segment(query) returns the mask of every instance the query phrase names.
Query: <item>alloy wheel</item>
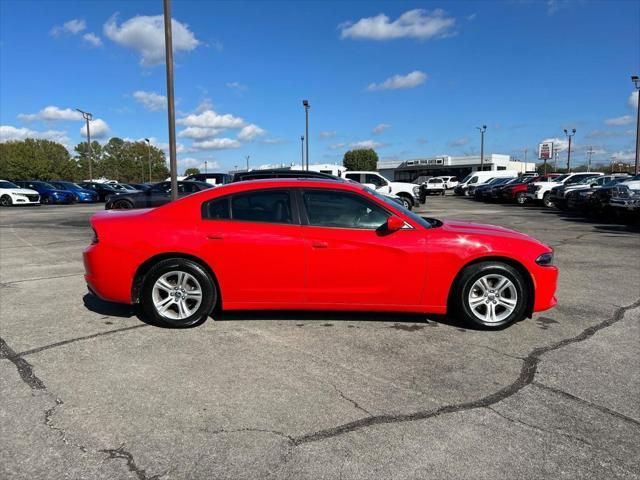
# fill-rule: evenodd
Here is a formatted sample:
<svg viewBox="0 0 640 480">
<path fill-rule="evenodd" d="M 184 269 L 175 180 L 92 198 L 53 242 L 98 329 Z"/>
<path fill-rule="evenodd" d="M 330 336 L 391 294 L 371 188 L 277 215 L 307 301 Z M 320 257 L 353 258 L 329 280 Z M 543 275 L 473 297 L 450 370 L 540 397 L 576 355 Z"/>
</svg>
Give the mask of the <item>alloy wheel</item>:
<svg viewBox="0 0 640 480">
<path fill-rule="evenodd" d="M 475 281 L 470 290 L 467 301 L 470 309 L 474 316 L 478 319 L 489 324 L 501 322 L 512 314 L 518 305 L 518 296 L 516 288 L 512 281 L 504 275 L 493 273 L 482 276 Z"/>
<path fill-rule="evenodd" d="M 202 302 L 202 287 L 196 278 L 192 275 L 183 271 L 170 271 L 159 277 L 154 284 L 152 290 L 152 297 L 154 306 L 158 314 L 162 317 L 172 320 L 182 320 L 188 318 L 196 312 Z"/>
</svg>

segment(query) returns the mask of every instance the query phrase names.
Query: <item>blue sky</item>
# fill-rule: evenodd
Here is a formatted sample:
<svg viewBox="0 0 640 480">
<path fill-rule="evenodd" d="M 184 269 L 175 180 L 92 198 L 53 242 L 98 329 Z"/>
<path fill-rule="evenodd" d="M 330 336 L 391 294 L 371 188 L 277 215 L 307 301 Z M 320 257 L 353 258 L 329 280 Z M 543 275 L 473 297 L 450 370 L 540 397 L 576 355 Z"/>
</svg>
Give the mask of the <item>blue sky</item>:
<svg viewBox="0 0 640 480">
<path fill-rule="evenodd" d="M 346 149 L 372 145 L 383 159 L 403 159 L 444 154 L 459 155 L 479 152 L 478 125 L 487 124 L 485 151 L 532 157 L 540 141 L 557 138 L 564 143 L 563 127 L 576 127 L 575 160 L 583 162 L 588 145 L 593 147 L 595 161 L 633 160 L 636 111 L 633 102 L 630 75 L 640 73 L 640 1 L 352 2 L 218 2 L 173 0 L 175 83 L 180 170 L 207 162 L 224 170 L 243 165 L 248 154 L 252 165 L 295 162 L 300 160 L 300 135 L 304 133 L 303 98 L 310 99 L 310 162 L 340 162 Z M 163 100 L 166 92 L 161 15 L 162 1 L 114 1 L 38 2 L 1 0 L 0 9 L 0 132 L 3 140 L 33 136 L 57 139 L 72 147 L 81 140 L 82 123 L 72 111 L 77 107 L 94 112 L 93 135 L 104 141 L 111 136 L 133 139 L 149 137 L 162 148 L 168 140 L 166 113 Z"/>
</svg>

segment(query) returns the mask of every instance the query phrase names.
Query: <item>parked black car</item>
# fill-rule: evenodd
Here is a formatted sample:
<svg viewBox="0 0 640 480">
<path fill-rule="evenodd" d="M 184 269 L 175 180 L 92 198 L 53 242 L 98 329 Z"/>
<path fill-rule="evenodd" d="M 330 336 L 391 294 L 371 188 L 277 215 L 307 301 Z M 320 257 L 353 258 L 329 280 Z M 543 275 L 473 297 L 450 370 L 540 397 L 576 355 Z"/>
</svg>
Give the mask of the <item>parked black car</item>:
<svg viewBox="0 0 640 480">
<path fill-rule="evenodd" d="M 312 171 L 302 170 L 269 169 L 268 169 L 256 170 L 245 172 L 239 172 L 234 174 L 233 178 L 233 182 L 262 179 L 283 178 L 310 178 L 339 180 L 343 180 L 330 174 Z"/>
<path fill-rule="evenodd" d="M 187 176 L 183 181 L 193 181 L 206 182 L 215 185 L 220 185 L 230 183 L 233 181 L 233 176 L 227 173 L 200 173 Z"/>
<path fill-rule="evenodd" d="M 128 185 L 136 189 L 137 190 L 144 191 L 149 189 L 155 184 L 151 183 L 129 183 Z"/>
<path fill-rule="evenodd" d="M 501 186 L 514 179 L 513 178 L 507 177 L 499 177 L 492 179 L 488 182 L 475 188 L 473 192 L 474 200 L 488 201 L 491 197 L 491 189 L 498 186 Z"/>
<path fill-rule="evenodd" d="M 171 202 L 171 182 L 166 181 L 159 183 L 144 191 L 132 193 L 123 193 L 112 195 L 105 204 L 105 209 L 119 209 L 148 208 L 157 207 L 165 204 Z M 205 182 L 189 181 L 178 181 L 178 197 L 180 198 L 213 187 L 213 185 Z"/>
<path fill-rule="evenodd" d="M 119 192 L 109 184 L 98 182 L 87 181 L 79 183 L 79 186 L 85 189 L 95 191 L 98 195 L 98 199 L 101 203 L 107 201 L 109 197 L 118 193 Z"/>
</svg>

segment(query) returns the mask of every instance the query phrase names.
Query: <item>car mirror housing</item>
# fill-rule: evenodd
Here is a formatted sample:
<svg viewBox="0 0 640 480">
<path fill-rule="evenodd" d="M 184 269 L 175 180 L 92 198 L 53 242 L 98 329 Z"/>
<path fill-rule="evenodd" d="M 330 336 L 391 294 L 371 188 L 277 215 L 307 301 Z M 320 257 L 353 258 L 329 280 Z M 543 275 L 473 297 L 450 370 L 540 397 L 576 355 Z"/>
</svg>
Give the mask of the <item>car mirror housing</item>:
<svg viewBox="0 0 640 480">
<path fill-rule="evenodd" d="M 386 230 L 390 232 L 394 232 L 399 230 L 403 228 L 405 223 L 400 217 L 393 215 L 392 215 L 387 218 L 386 225 Z"/>
</svg>

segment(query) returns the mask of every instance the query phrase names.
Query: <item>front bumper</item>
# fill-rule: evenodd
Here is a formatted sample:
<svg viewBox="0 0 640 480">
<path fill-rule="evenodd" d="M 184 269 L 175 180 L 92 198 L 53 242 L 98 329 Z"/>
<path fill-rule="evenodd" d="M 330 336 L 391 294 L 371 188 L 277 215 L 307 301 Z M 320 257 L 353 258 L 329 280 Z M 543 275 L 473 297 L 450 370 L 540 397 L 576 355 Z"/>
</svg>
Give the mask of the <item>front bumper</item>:
<svg viewBox="0 0 640 480">
<path fill-rule="evenodd" d="M 556 291 L 559 272 L 557 267 L 552 265 L 550 266 L 536 266 L 532 272 L 535 290 L 535 296 L 533 308 L 534 313 L 550 309 L 557 304 Z"/>
<path fill-rule="evenodd" d="M 36 205 L 40 204 L 40 195 L 35 195 L 10 194 L 13 205 Z"/>
</svg>

